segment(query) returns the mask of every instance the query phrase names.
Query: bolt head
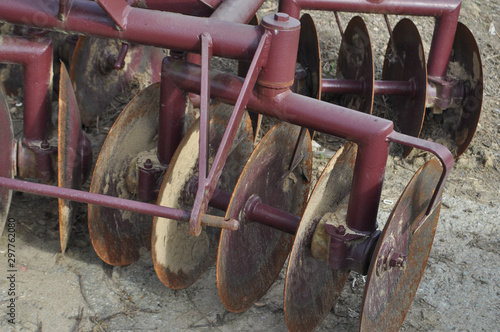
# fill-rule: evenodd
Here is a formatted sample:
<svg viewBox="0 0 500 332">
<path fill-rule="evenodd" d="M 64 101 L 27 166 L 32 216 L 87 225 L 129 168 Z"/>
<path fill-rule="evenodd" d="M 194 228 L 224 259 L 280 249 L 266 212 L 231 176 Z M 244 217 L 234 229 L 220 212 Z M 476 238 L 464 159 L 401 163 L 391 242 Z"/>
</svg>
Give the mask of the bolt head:
<svg viewBox="0 0 500 332">
<path fill-rule="evenodd" d="M 41 144 L 41 146 L 40 144 L 41 149 L 45 150 L 49 149 L 50 145 L 47 140 L 44 140 Z"/>
<path fill-rule="evenodd" d="M 389 262 L 389 266 L 395 268 L 393 267 L 400 269 L 405 269 L 406 267 L 406 263 L 407 259 L 406 256 L 397 253 L 393 253 L 390 258 Z"/>
<path fill-rule="evenodd" d="M 346 231 L 345 227 L 342 225 L 340 225 L 336 230 L 337 234 L 340 235 L 345 235 Z"/>
<path fill-rule="evenodd" d="M 151 160 L 152 159 L 147 159 L 144 164 L 144 168 L 149 169 L 151 169 L 153 165 L 153 164 Z"/>
<path fill-rule="evenodd" d="M 289 20 L 289 15 L 285 13 L 276 13 L 274 16 L 275 21 L 282 22 L 288 22 Z"/>
</svg>

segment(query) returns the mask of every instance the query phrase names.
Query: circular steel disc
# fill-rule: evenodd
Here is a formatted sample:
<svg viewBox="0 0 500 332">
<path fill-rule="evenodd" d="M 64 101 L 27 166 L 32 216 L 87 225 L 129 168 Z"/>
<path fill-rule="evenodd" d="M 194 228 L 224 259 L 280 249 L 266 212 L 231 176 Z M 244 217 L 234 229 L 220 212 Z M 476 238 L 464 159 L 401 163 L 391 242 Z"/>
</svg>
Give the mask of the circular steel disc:
<svg viewBox="0 0 500 332">
<path fill-rule="evenodd" d="M 392 81 L 412 82 L 416 88 L 413 96 L 395 95 L 388 96 L 395 112 L 395 123 L 399 132 L 410 136 L 419 137 L 424 118 L 426 106 L 427 84 L 427 74 L 426 63 L 422 40 L 415 24 L 410 19 L 403 19 L 396 26 L 393 31 L 393 38 L 389 41 L 386 52 L 382 76 L 383 80 Z M 404 146 L 404 156 L 406 156 L 411 152 L 412 148 Z"/>
<path fill-rule="evenodd" d="M 312 17 L 308 14 L 304 14 L 300 19 L 301 25 L 297 63 L 301 64 L 306 73 L 305 84 L 297 92 L 300 94 L 314 98 L 319 99 L 321 98 L 321 64 L 319 42 L 317 31 Z"/>
<path fill-rule="evenodd" d="M 352 18 L 347 27 L 344 34 L 339 52 L 337 64 L 337 76 L 341 79 L 362 81 L 364 88 L 364 93 L 357 95 L 346 95 L 341 97 L 340 105 L 346 107 L 366 113 L 372 114 L 374 95 L 374 64 L 372 46 L 368 31 L 365 23 L 361 17 L 357 16 Z"/>
<path fill-rule="evenodd" d="M 58 131 L 58 183 L 59 187 L 78 189 L 82 187 L 82 168 L 81 141 L 82 137 L 81 130 L 81 124 L 78 107 L 71 82 L 65 65 L 61 62 L 60 73 L 59 102 Z M 59 199 L 59 226 L 61 251 L 64 253 L 66 249 L 70 235 L 75 212 L 76 202 L 64 199 Z"/>
<path fill-rule="evenodd" d="M 399 330 L 410 307 L 423 274 L 432 245 L 440 210 L 440 203 L 430 214 L 423 223 L 421 223 L 442 173 L 442 166 L 437 160 L 433 159 L 420 168 L 409 183 L 392 212 L 377 245 L 371 260 L 363 303 L 360 331 L 395 331 Z M 392 267 L 388 257 L 395 254 L 405 257 L 405 268 Z"/>
<path fill-rule="evenodd" d="M 456 157 L 460 156 L 468 147 L 474 135 L 480 116 L 483 97 L 483 76 L 481 59 L 481 55 L 474 37 L 469 29 L 463 24 L 459 22 L 458 24 L 452 51 L 448 72 L 452 71 L 452 67 L 458 64 L 460 73 L 458 79 L 465 84 L 468 89 L 468 94 L 467 94 L 462 107 L 459 111 L 459 117 L 454 121 L 450 121 L 453 133 L 453 137 L 457 146 L 457 150 Z M 446 112 L 457 113 L 453 110 L 447 110 Z"/>
<path fill-rule="evenodd" d="M 185 222 L 162 218 L 155 218 L 153 223 L 152 240 L 152 251 L 154 267 L 159 278 L 166 286 L 175 289 L 180 289 L 188 287 L 198 279 L 216 259 L 217 246 L 220 234 L 220 228 L 203 226 L 201 234 L 197 237 L 190 235 L 189 230 L 189 223 Z M 199 120 L 188 131 L 176 151 L 165 175 L 158 199 L 158 205 L 187 210 L 190 210 L 194 202 L 198 182 L 192 182 L 198 175 L 199 145 Z M 218 184 L 217 188 L 230 193 L 236 184 L 237 179 L 252 151 L 253 143 L 253 136 L 250 118 L 245 114 L 236 137 L 234 149 L 228 157 Z M 209 166 L 213 161 L 233 109 L 231 105 L 219 104 L 211 108 L 209 151 Z M 207 214 L 223 216 L 224 212 L 209 208 Z M 196 189 L 191 193 L 189 187 Z"/>
<path fill-rule="evenodd" d="M 307 132 L 299 153 L 303 156 L 296 168 L 289 172 L 289 167 L 300 131 L 299 127 L 286 123 L 280 123 L 265 135 L 248 161 L 239 179 L 225 217 L 239 220 L 240 224 L 237 231 L 222 230 L 217 259 L 217 283 L 219 295 L 224 306 L 231 312 L 241 312 L 247 309 L 265 294 L 280 272 L 293 244 L 293 236 L 259 223 L 246 221 L 244 213 L 245 207 L 250 197 L 257 196 L 263 203 L 296 215 L 301 215 L 305 207 L 309 191 L 312 167 L 312 153 L 311 140 Z"/>
<path fill-rule="evenodd" d="M 340 202 L 349 197 L 357 150 L 357 146 L 352 143 L 347 143 L 339 150 L 326 167 L 318 181 L 307 205 L 298 230 L 288 264 L 284 294 L 284 302 L 285 318 L 287 326 L 290 331 L 312 331 L 330 311 L 341 292 L 350 273 L 332 270 L 326 261 L 318 260 L 313 257 L 311 251 L 311 240 L 315 230 L 317 222 L 328 212 L 332 212 L 339 208 Z"/>
<path fill-rule="evenodd" d="M 158 109 L 160 94 L 160 86 L 159 83 L 150 86 L 137 95 L 120 114 L 109 133 L 104 143 L 95 166 L 91 185 L 90 192 L 109 195 L 122 198 L 133 199 L 136 195 L 128 190 L 126 182 L 129 166 L 140 152 L 154 150 L 157 146 L 158 120 Z M 89 204 L 88 211 L 89 233 L 95 250 L 102 260 L 111 265 L 128 265 L 139 258 L 139 251 L 141 247 L 150 248 L 150 231 L 152 223 L 152 217 L 147 215 L 103 207 Z"/>
<path fill-rule="evenodd" d="M 81 120 L 87 127 L 95 123 L 97 116 L 101 115 L 110 103 L 134 78 L 151 82 L 158 82 L 160 78 L 161 64 L 164 52 L 160 49 L 138 45 L 129 45 L 124 68 L 120 69 L 112 69 L 112 62 L 108 64 L 108 58 L 116 58 L 121 51 L 121 42 L 113 40 L 81 36 L 78 41 L 73 54 L 70 69 L 70 77 L 74 85 L 77 101 L 80 108 Z"/>
<path fill-rule="evenodd" d="M 3 87 L 0 81 L 0 149 L 2 152 L 2 158 L 0 158 L 0 176 L 8 178 L 14 178 L 15 146 L 14 133 L 10 114 L 6 96 Z M 0 236 L 2 235 L 8 215 L 13 191 L 6 188 L 0 188 Z"/>
<path fill-rule="evenodd" d="M 90 191 L 94 193 L 98 193 L 122 198 L 133 199 L 137 196 L 135 178 L 134 174 L 137 170 L 136 165 L 137 160 L 144 156 L 157 162 L 158 110 L 160 99 L 160 83 L 155 83 L 142 91 L 127 105 L 115 122 L 104 143 L 95 166 Z M 111 265 L 126 265 L 136 261 L 139 257 L 140 247 L 150 248 L 151 242 L 151 229 L 153 217 L 147 215 L 93 205 L 89 205 L 88 211 L 89 231 L 94 248 L 102 260 Z M 196 112 L 186 97 L 187 104 L 184 128 L 191 125 L 194 121 Z"/>
</svg>

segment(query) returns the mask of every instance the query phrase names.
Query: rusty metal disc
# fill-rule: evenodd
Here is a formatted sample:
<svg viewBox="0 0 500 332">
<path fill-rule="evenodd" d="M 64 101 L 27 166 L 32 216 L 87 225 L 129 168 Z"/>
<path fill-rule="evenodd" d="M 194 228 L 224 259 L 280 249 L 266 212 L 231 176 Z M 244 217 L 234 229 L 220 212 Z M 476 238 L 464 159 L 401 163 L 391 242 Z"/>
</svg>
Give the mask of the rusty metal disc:
<svg viewBox="0 0 500 332">
<path fill-rule="evenodd" d="M 82 137 L 81 124 L 78 107 L 72 85 L 65 65 L 61 62 L 60 71 L 59 102 L 58 131 L 58 183 L 59 187 L 77 189 L 81 188 L 82 182 L 82 151 L 81 147 Z M 61 252 L 65 252 L 70 235 L 75 212 L 76 202 L 63 199 L 59 199 L 59 225 Z"/>
<path fill-rule="evenodd" d="M 374 64 L 372 47 L 370 37 L 364 20 L 361 17 L 357 16 L 352 18 L 344 32 L 337 62 L 337 77 L 340 79 L 361 81 L 363 88 L 363 93 L 356 95 L 344 95 L 340 100 L 340 105 L 349 108 L 362 112 L 372 114 L 374 95 Z"/>
<path fill-rule="evenodd" d="M 188 287 L 192 284 L 215 262 L 220 232 L 219 228 L 203 226 L 201 234 L 197 237 L 190 235 L 188 222 L 179 221 L 162 218 L 155 218 L 153 223 L 152 240 L 152 252 L 154 267 L 159 278 L 166 286 L 175 289 L 180 289 Z M 199 157 L 199 120 L 188 131 L 176 151 L 165 175 L 158 198 L 158 205 L 187 210 L 191 210 L 196 195 Z M 253 134 L 250 119 L 245 112 L 232 151 L 229 155 L 220 178 L 217 188 L 226 192 L 232 192 L 238 178 L 253 149 Z M 224 104 L 217 104 L 210 109 L 209 167 L 212 162 L 229 121 L 233 106 Z M 209 208 L 207 214 L 223 216 L 224 212 Z"/>
<path fill-rule="evenodd" d="M 150 86 L 138 94 L 121 113 L 109 133 L 104 143 L 95 166 L 91 185 L 90 192 L 131 199 L 135 197 L 135 193 L 128 190 L 127 182 L 130 166 L 140 152 L 153 150 L 157 145 L 156 138 L 158 130 L 158 108 L 160 96 L 160 87 L 158 83 Z M 150 231 L 152 223 L 152 217 L 141 214 L 123 211 L 89 204 L 88 211 L 89 233 L 95 250 L 102 260 L 111 265 L 126 265 L 138 259 L 140 247 L 150 248 Z"/>
<path fill-rule="evenodd" d="M 449 109 L 444 112 L 445 117 L 448 111 L 453 115 L 444 121 L 449 124 L 444 128 L 453 132 L 453 138 L 457 146 L 456 157 L 459 157 L 468 147 L 475 133 L 480 116 L 483 97 L 483 75 L 480 51 L 472 33 L 465 25 L 459 22 L 458 24 L 449 64 L 448 73 L 453 73 L 459 81 L 465 85 L 467 92 L 462 106 L 458 109 Z M 459 74 L 457 76 L 456 69 L 457 65 Z"/>
<path fill-rule="evenodd" d="M 390 102 L 394 108 L 395 116 L 394 122 L 398 131 L 404 134 L 416 137 L 419 137 L 423 123 L 426 107 L 427 85 L 427 73 L 426 62 L 423 45 L 418 29 L 412 21 L 408 19 L 403 19 L 395 26 L 392 37 L 388 44 L 384 64 L 382 76 L 383 80 L 394 81 L 411 82 L 414 87 L 414 92 L 410 95 L 392 95 L 388 96 Z M 412 148 L 404 146 L 404 156 L 408 156 Z"/>
<path fill-rule="evenodd" d="M 301 157 L 295 167 L 289 168 L 300 130 L 297 126 L 282 122 L 265 135 L 248 161 L 239 179 L 225 217 L 239 220 L 240 224 L 237 231 L 222 230 L 217 259 L 217 283 L 219 295 L 224 306 L 231 312 L 241 312 L 247 309 L 265 294 L 281 270 L 293 244 L 293 236 L 265 225 L 245 220 L 244 209 L 250 197 L 258 198 L 265 204 L 296 215 L 301 215 L 305 207 L 309 191 L 312 166 L 312 153 L 311 140 L 307 132 L 299 150 Z"/>
<path fill-rule="evenodd" d="M 398 331 L 402 324 L 415 295 L 428 259 L 437 225 L 440 208 L 440 204 L 423 220 L 431 199 L 442 173 L 442 166 L 438 161 L 433 159 L 422 166 L 413 177 L 400 198 L 386 224 L 383 233 L 379 239 L 370 263 L 366 288 L 363 301 L 363 308 L 361 316 L 360 331 Z"/>
<path fill-rule="evenodd" d="M 14 133 L 10 114 L 6 96 L 1 81 L 0 84 L 0 149 L 2 152 L 2 158 L 0 158 L 0 176 L 8 178 L 14 178 L 15 153 L 16 149 L 15 146 Z M 11 204 L 12 190 L 5 188 L 0 188 L 0 236 L 2 235 L 8 215 L 9 209 Z"/>
<path fill-rule="evenodd" d="M 96 193 L 129 199 L 136 199 L 137 193 L 138 161 L 150 159 L 155 166 L 160 164 L 157 157 L 158 123 L 158 109 L 160 101 L 160 83 L 155 83 L 142 91 L 127 105 L 115 122 L 104 143 L 95 166 L 90 191 Z M 151 244 L 151 230 L 153 217 L 138 213 L 113 209 L 89 204 L 88 213 L 89 231 L 94 248 L 102 260 L 109 264 L 118 266 L 130 264 L 138 259 L 141 247 L 149 249 Z M 194 122 L 195 112 L 191 104 L 188 104 L 184 127 Z"/>
<path fill-rule="evenodd" d="M 326 213 L 333 212 L 339 208 L 341 202 L 348 198 L 350 191 L 357 150 L 357 146 L 352 143 L 346 143 L 329 162 L 319 179 L 311 195 L 298 229 L 288 264 L 284 293 L 284 307 L 286 324 L 290 331 L 312 331 L 330 311 L 340 294 L 349 275 L 349 272 L 334 271 L 329 266 L 327 261 L 316 259 L 313 255 L 311 249 L 311 242 L 316 230 L 316 226 Z"/>
<path fill-rule="evenodd" d="M 110 104 L 112 100 L 119 96 L 122 91 L 134 83 L 139 84 L 148 84 L 159 81 L 163 54 L 162 49 L 137 45 L 129 45 L 122 70 L 112 68 L 122 49 L 122 43 L 114 40 L 81 36 L 76 45 L 72 58 L 70 70 L 70 77 L 74 85 L 77 101 L 80 108 L 82 122 L 88 127 L 95 123 L 98 116 L 102 117 L 103 113 Z"/>
<path fill-rule="evenodd" d="M 312 17 L 308 14 L 304 14 L 300 20 L 301 26 L 297 61 L 302 67 L 306 75 L 303 83 L 298 86 L 297 93 L 317 99 L 321 99 L 321 64 L 319 40 L 316 28 Z"/>
</svg>

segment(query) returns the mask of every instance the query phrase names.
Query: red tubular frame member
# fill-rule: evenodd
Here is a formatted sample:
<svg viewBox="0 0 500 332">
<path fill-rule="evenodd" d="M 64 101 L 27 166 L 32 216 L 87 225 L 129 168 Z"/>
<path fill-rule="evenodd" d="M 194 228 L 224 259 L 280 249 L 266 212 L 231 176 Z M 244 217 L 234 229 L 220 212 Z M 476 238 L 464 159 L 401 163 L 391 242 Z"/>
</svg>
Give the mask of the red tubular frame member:
<svg viewBox="0 0 500 332">
<path fill-rule="evenodd" d="M 298 18 L 302 9 L 333 11 L 344 12 L 369 13 L 378 14 L 410 15 L 417 16 L 432 16 L 437 17 L 428 63 L 428 75 L 434 77 L 445 77 L 449 58 L 452 48 L 462 0 L 442 0 L 432 1 L 419 0 L 415 1 L 397 0 L 280 0 L 279 10 L 287 13 L 293 17 Z"/>
<path fill-rule="evenodd" d="M 31 141 L 40 141 L 46 139 L 50 128 L 51 113 L 50 106 L 52 86 L 52 61 L 53 55 L 52 40 L 43 38 L 32 40 L 20 37 L 10 37 L 0 36 L 0 62 L 6 62 L 20 64 L 24 66 L 24 94 L 26 97 L 24 100 L 24 116 L 23 129 L 24 139 Z"/>
<path fill-rule="evenodd" d="M 159 47 L 196 53 L 200 51 L 200 43 L 199 36 L 203 33 L 208 32 L 214 40 L 213 55 L 228 58 L 246 60 L 251 59 L 258 45 L 262 32 L 260 27 L 238 24 L 211 19 L 132 7 L 128 6 L 126 12 L 126 29 L 118 30 L 115 24 L 104 10 L 96 2 L 84 0 L 74 0 L 67 17 L 64 21 L 58 20 L 59 6 L 58 0 L 46 0 L 42 2 L 35 0 L 0 1 L 0 19 L 15 24 L 34 26 L 45 29 L 55 29 L 107 38 L 119 39 L 125 41 Z"/>
<path fill-rule="evenodd" d="M 385 170 L 389 149 L 389 142 L 393 141 L 426 150 L 435 154 L 442 162 L 444 169 L 439 188 L 436 193 L 442 190 L 442 185 L 453 165 L 453 158 L 450 152 L 440 145 L 404 135 L 395 133 L 391 121 L 324 102 L 293 93 L 289 90 L 269 98 L 260 90 L 254 90 L 249 99 L 248 108 L 263 114 L 285 121 L 350 140 L 358 144 L 358 151 L 348 211 L 347 223 L 350 228 L 369 235 L 377 229 L 376 219 Z M 170 79 L 182 90 L 200 93 L 200 80 L 201 74 L 200 67 L 186 62 L 182 64 L 164 61 L 163 70 L 168 71 Z M 210 89 L 212 97 L 232 104 L 237 98 L 244 79 L 227 74 L 213 73 L 210 80 Z M 432 206 L 437 202 L 434 198 Z"/>
<path fill-rule="evenodd" d="M 33 24 L 43 28 L 56 28 L 135 42 L 191 52 L 200 52 L 200 42 L 199 38 L 202 33 L 209 33 L 213 41 L 213 55 L 239 59 L 248 59 L 253 56 L 263 32 L 262 27 L 254 27 L 214 20 L 128 7 L 119 21 L 125 28 L 121 31 L 117 30 L 114 23 L 95 2 L 76 0 L 65 22 L 57 21 L 58 1 L 47 0 L 42 6 L 38 1 L 28 0 L 18 0 L 0 3 L 0 19 L 5 19 L 13 23 Z M 357 112 L 293 93 L 288 89 L 278 93 L 267 87 L 259 86 L 249 94 L 248 108 L 267 115 L 302 126 L 344 138 L 357 143 L 359 148 L 349 205 L 347 221 L 349 227 L 363 233 L 372 233 L 376 228 L 376 218 L 389 147 L 390 136 L 393 132 L 393 122 L 362 113 Z M 169 76 L 178 88 L 185 91 L 200 93 L 201 67 L 180 61 L 164 63 L 163 69 L 169 71 Z M 224 74 L 211 75 L 210 82 L 211 97 L 235 104 L 243 84 L 243 80 L 235 76 Z M 369 8 L 378 8 L 365 1 L 339 1 L 345 6 L 352 3 L 365 5 Z M 2 179 L 3 186 L 15 189 L 12 180 Z M 402 8 L 405 2 L 387 1 L 383 4 L 394 4 Z M 445 162 L 442 179 L 446 178 L 449 168 Z M 338 1 L 318 1 L 318 3 L 339 5 Z M 442 160 L 449 161 L 448 154 L 436 154 Z M 400 142 L 411 145 L 402 135 L 397 137 Z M 432 6 L 435 12 L 439 12 L 438 3 Z M 451 4 L 451 1 L 440 0 L 442 4 Z M 106 202 L 112 199 L 104 196 L 102 202 Z M 59 197 L 55 190 L 52 195 Z M 45 188 L 41 193 L 48 192 Z"/>
</svg>

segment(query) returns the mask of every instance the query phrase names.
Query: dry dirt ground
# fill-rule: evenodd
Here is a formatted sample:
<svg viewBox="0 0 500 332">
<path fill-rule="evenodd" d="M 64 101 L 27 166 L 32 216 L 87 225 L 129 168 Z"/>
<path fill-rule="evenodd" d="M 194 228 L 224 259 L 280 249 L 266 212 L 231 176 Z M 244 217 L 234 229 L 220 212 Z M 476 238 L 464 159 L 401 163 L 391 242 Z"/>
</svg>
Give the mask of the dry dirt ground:
<svg viewBox="0 0 500 332">
<path fill-rule="evenodd" d="M 191 287 L 185 290 L 169 290 L 155 276 L 150 253 L 144 250 L 139 261 L 125 267 L 114 267 L 104 264 L 96 255 L 91 245 L 86 224 L 86 206 L 81 206 L 67 253 L 60 254 L 58 234 L 57 199 L 14 193 L 10 215 L 15 221 L 16 246 L 15 285 L 16 325 L 9 324 L 7 313 L 10 302 L 8 272 L 7 230 L 0 240 L 0 331 L 286 331 L 282 304 L 285 269 L 265 297 L 243 314 L 233 314 L 225 310 L 218 298 L 213 267 Z M 464 0 L 461 19 L 473 32 L 478 41 L 482 56 L 485 88 L 482 114 L 477 133 L 469 149 L 456 164 L 444 191 L 443 206 L 434 243 L 426 270 L 412 306 L 402 327 L 401 331 L 500 331 L 500 234 L 498 225 L 500 180 L 500 85 L 499 81 L 500 57 L 500 0 Z M 317 330 L 354 331 L 358 328 L 364 281 L 362 277 L 352 274 L 337 304 Z M 397 154 L 390 157 L 382 200 L 395 202 L 414 173 L 427 157 L 418 153 L 403 161 Z M 340 37 L 332 14 L 313 13 L 319 23 L 324 75 L 329 76 L 334 69 Z M 388 38 L 383 17 L 364 15 L 373 41 L 378 76 Z M 427 46 L 432 32 L 432 19 L 415 19 Z M 383 223 L 394 206 L 382 202 L 378 219 Z M 102 142 L 106 134 L 90 128 L 94 143 Z M 332 138 L 319 135 L 318 142 L 333 150 Z M 315 158 L 317 173 L 326 165 L 327 160 Z M 265 3 L 265 12 L 275 11 L 275 3 Z M 341 14 L 345 26 L 352 15 Z M 400 19 L 390 16 L 393 25 Z M 383 107 L 384 99 L 375 102 Z"/>
</svg>

